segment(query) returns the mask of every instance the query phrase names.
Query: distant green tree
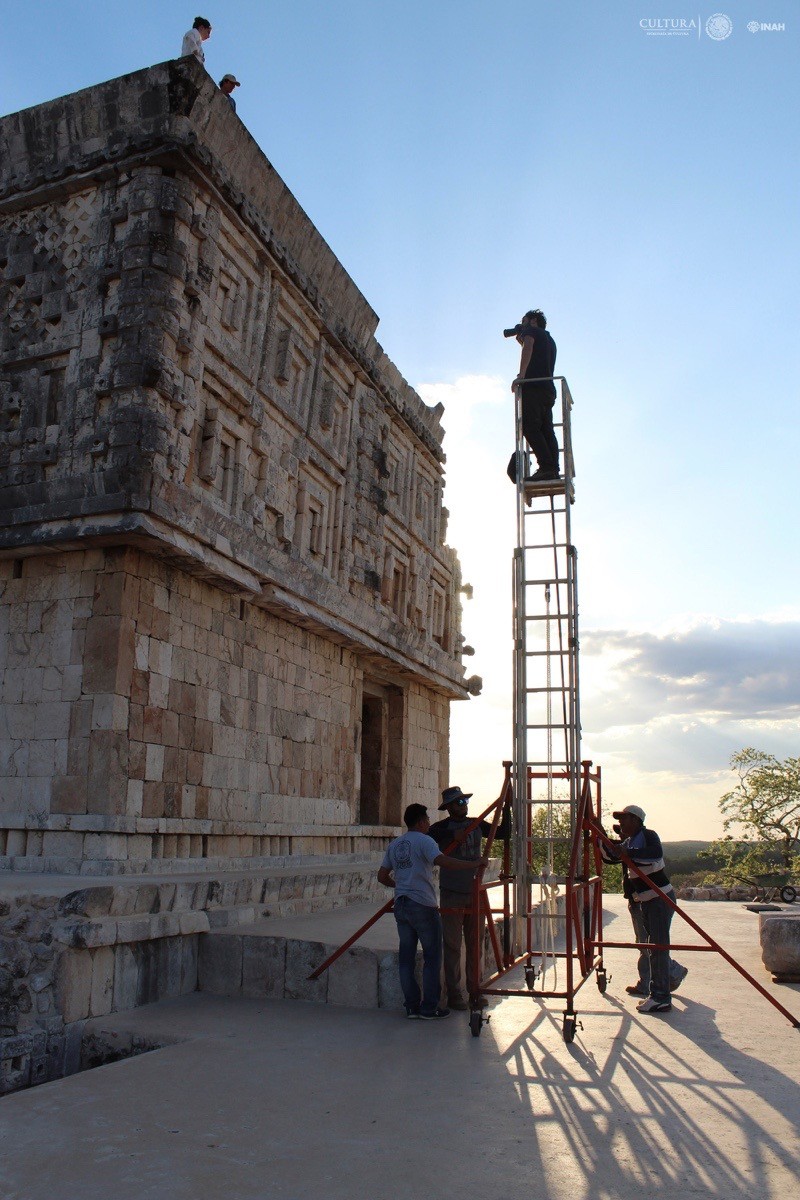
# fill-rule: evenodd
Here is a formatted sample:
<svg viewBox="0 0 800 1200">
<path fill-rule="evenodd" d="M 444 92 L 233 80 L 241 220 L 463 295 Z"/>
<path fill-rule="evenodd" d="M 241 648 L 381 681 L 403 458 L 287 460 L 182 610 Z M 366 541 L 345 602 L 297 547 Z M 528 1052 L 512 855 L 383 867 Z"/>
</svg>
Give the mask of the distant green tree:
<svg viewBox="0 0 800 1200">
<path fill-rule="evenodd" d="M 548 812 L 548 806 L 534 806 L 531 819 L 531 860 L 534 871 L 541 872 L 548 862 L 552 847 L 552 870 L 556 876 L 567 876 L 571 851 L 571 827 L 569 806 L 565 804 L 552 810 L 551 819 Z"/>
<path fill-rule="evenodd" d="M 734 788 L 722 796 L 719 803 L 727 836 L 713 843 L 701 856 L 721 860 L 720 874 L 728 883 L 742 877 L 769 873 L 778 869 L 788 874 L 800 869 L 800 758 L 789 757 L 783 760 L 753 748 L 745 748 L 731 756 L 731 767 L 739 776 Z M 740 831 L 743 836 L 735 838 L 732 829 Z"/>
<path fill-rule="evenodd" d="M 560 877 L 567 876 L 571 851 L 571 822 L 568 804 L 554 806 L 550 818 L 548 805 L 542 803 L 532 805 L 530 855 L 533 872 L 537 876 L 549 860 L 552 847 L 553 874 Z M 603 885 L 606 892 L 622 892 L 622 869 L 619 864 L 605 864 L 603 868 Z M 497 858 L 502 855 L 502 843 L 498 840 L 493 844 L 492 855 Z"/>
</svg>

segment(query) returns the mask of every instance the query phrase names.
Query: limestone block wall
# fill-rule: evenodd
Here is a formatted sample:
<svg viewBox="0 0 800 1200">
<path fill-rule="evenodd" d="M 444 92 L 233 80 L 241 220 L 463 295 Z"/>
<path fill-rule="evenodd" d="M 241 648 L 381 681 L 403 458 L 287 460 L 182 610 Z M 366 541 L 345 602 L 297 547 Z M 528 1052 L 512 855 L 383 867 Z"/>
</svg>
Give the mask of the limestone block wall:
<svg viewBox="0 0 800 1200">
<path fill-rule="evenodd" d="M 65 872 L 105 869 L 136 872 L 227 865 L 288 855 L 364 854 L 383 844 L 401 818 L 401 804 L 434 796 L 447 750 L 447 700 L 412 684 L 391 735 L 396 748 L 398 789 L 383 823 L 364 824 L 359 807 L 360 745 L 364 668 L 355 652 L 278 617 L 138 549 L 126 547 L 49 554 L 0 564 L 0 803 L 0 852 L 8 865 Z"/>
</svg>

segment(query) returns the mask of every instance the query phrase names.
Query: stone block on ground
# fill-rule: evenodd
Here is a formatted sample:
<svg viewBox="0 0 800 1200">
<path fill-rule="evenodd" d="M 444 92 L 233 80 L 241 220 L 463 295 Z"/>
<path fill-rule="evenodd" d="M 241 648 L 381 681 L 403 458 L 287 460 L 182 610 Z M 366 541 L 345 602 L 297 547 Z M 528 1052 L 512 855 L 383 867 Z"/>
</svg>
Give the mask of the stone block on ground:
<svg viewBox="0 0 800 1200">
<path fill-rule="evenodd" d="M 115 962 L 115 953 L 113 947 L 107 946 L 96 949 L 92 955 L 92 975 L 89 1016 L 107 1016 L 112 1011 L 114 986 Z"/>
<path fill-rule="evenodd" d="M 323 1003 L 327 1001 L 328 979 L 329 972 L 325 972 L 317 979 L 312 981 L 307 978 L 324 960 L 330 951 L 321 943 L 291 939 L 287 939 L 286 947 L 285 998 L 290 999 L 300 999 Z"/>
<path fill-rule="evenodd" d="M 374 951 L 354 947 L 346 951 L 328 970 L 329 979 L 328 986 L 327 1003 L 352 1007 L 373 1008 L 378 1006 L 379 963 Z"/>
<path fill-rule="evenodd" d="M 131 947 L 127 945 L 118 945 L 115 949 L 115 960 L 113 1006 L 113 1011 L 117 1012 L 128 1011 L 136 1006 L 137 1001 L 139 978 L 139 971 L 138 962 Z"/>
<path fill-rule="evenodd" d="M 235 995 L 241 992 L 242 979 L 243 939 L 241 935 L 216 932 L 200 936 L 199 943 L 198 976 L 198 990 L 220 995 Z"/>
<path fill-rule="evenodd" d="M 87 1018 L 90 1010 L 93 966 L 91 952 L 84 950 L 65 950 L 59 961 L 56 974 L 56 993 L 59 1010 L 67 1023 Z"/>
<path fill-rule="evenodd" d="M 182 963 L 181 940 L 179 936 L 163 938 L 156 943 L 157 949 L 157 959 L 158 999 L 175 997 L 180 995 L 182 991 Z"/>
<path fill-rule="evenodd" d="M 181 994 L 188 994 L 198 989 L 198 951 L 199 939 L 195 936 L 181 937 Z"/>
<path fill-rule="evenodd" d="M 398 1009 L 403 1008 L 404 998 L 400 985 L 398 967 L 398 956 L 396 952 L 390 952 L 381 956 L 379 963 L 378 986 L 378 1004 L 379 1008 Z"/>
<path fill-rule="evenodd" d="M 775 982 L 800 982 L 800 914 L 792 915 L 780 911 L 780 913 L 763 913 L 760 917 L 760 939 L 762 951 L 762 959 L 767 970 L 771 972 Z"/>
<path fill-rule="evenodd" d="M 246 998 L 253 999 L 267 998 L 282 999 L 284 994 L 286 963 L 286 939 L 281 937 L 245 936 L 243 942 L 242 993 Z"/>
</svg>

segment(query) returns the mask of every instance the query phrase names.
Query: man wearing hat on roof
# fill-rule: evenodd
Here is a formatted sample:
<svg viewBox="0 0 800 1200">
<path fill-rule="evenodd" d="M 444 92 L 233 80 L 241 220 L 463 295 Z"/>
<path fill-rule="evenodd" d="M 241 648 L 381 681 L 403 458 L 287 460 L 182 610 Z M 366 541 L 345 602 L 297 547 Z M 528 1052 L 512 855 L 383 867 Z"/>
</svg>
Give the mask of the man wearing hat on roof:
<svg viewBox="0 0 800 1200">
<path fill-rule="evenodd" d="M 485 997 L 478 997 L 480 980 L 472 977 L 472 959 L 470 948 L 473 943 L 476 917 L 471 911 L 472 899 L 472 876 L 443 866 L 440 869 L 440 903 L 443 937 L 443 960 L 448 1009 L 465 1010 L 469 1007 L 462 988 L 462 945 L 466 942 L 466 981 L 468 994 L 475 998 L 479 1007 L 485 1007 L 488 1003 Z M 473 793 L 465 793 L 456 785 L 443 790 L 440 811 L 447 810 L 447 817 L 430 826 L 430 835 L 450 857 L 475 862 L 480 861 L 482 839 L 490 833 L 491 827 L 485 820 L 464 837 L 464 831 L 470 823 L 468 816 L 468 802 Z M 452 850 L 448 849 L 457 838 L 462 838 L 460 844 Z"/>
<path fill-rule="evenodd" d="M 613 827 L 620 839 L 615 845 L 626 852 L 635 864 L 670 898 L 674 898 L 674 890 L 666 873 L 661 840 L 655 832 L 645 827 L 645 813 L 638 805 L 629 805 L 611 815 L 619 823 Z M 638 1011 L 646 1013 L 662 1013 L 671 1011 L 670 993 L 679 987 L 689 971 L 671 958 L 668 950 L 649 949 L 640 951 L 638 964 L 639 980 L 626 988 L 627 993 L 644 997 L 637 1006 Z M 622 862 L 623 892 L 627 900 L 637 943 L 668 946 L 673 909 L 637 875 L 628 871 L 627 864 Z M 620 861 L 612 847 L 602 845 L 602 856 L 607 862 Z"/>
<path fill-rule="evenodd" d="M 219 86 L 224 95 L 227 97 L 234 111 L 236 111 L 236 103 L 232 94 L 235 87 L 240 86 L 240 83 L 233 74 L 226 73 L 220 81 Z"/>
</svg>

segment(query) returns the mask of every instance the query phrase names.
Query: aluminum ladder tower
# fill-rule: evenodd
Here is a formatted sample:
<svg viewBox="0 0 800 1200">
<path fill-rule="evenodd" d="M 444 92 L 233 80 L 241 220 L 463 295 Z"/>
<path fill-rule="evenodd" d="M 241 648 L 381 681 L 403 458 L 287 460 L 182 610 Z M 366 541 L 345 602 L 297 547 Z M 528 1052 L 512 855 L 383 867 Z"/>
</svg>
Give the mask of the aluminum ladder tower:
<svg viewBox="0 0 800 1200">
<path fill-rule="evenodd" d="M 581 785 L 577 557 L 571 534 L 571 508 L 574 501 L 574 465 L 570 421 L 573 402 L 566 379 L 559 375 L 554 378 L 557 394 L 552 417 L 561 452 L 561 479 L 541 482 L 531 481 L 531 455 L 523 436 L 520 391 L 516 396 L 516 493 L 517 537 L 513 563 L 514 719 L 513 794 L 515 905 L 515 944 L 521 950 L 527 921 L 532 910 L 535 884 L 540 884 L 540 904 L 555 893 L 565 880 L 554 871 L 554 863 L 567 857 L 574 833 Z M 556 943 L 556 930 L 549 929 L 550 945 Z M 555 903 L 549 908 L 555 921 Z"/>
</svg>

